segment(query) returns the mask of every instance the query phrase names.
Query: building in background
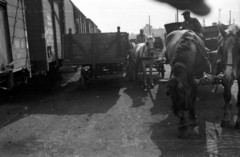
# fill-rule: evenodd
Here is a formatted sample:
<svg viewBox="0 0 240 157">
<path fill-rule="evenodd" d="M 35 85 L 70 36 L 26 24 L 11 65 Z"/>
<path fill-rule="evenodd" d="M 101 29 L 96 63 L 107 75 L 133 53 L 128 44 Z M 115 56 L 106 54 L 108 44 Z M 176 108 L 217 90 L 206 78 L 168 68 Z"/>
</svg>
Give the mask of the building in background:
<svg viewBox="0 0 240 157">
<path fill-rule="evenodd" d="M 162 37 L 160 38 L 164 39 L 164 33 L 166 33 L 166 32 L 165 28 L 160 28 L 162 27 L 156 28 L 155 28 L 151 26 L 150 25 L 151 30 L 151 34 L 149 34 L 149 24 L 146 24 L 142 29 L 143 29 L 145 34 L 148 35 L 153 35 L 155 37 Z M 134 34 L 136 33 L 130 33 L 129 35 L 129 39 L 136 39 L 136 36 L 140 33 Z M 140 30 L 142 28 L 138 29 Z"/>
</svg>

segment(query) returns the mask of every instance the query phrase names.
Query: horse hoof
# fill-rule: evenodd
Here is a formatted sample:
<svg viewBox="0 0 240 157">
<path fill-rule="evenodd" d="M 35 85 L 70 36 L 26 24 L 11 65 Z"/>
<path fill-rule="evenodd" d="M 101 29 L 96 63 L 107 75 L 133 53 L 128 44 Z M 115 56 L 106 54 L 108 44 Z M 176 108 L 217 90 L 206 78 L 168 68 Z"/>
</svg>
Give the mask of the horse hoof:
<svg viewBox="0 0 240 157">
<path fill-rule="evenodd" d="M 188 132 L 187 127 L 183 126 L 185 127 L 178 127 L 178 136 L 177 134 L 178 138 L 185 139 L 188 137 L 189 137 L 189 136 Z"/>
<path fill-rule="evenodd" d="M 198 126 L 199 125 L 198 122 L 198 118 L 197 117 L 193 117 L 189 116 L 189 118 L 190 124 L 188 125 L 194 126 Z"/>
<path fill-rule="evenodd" d="M 225 121 L 223 119 L 220 126 L 223 128 L 229 127 L 230 123 L 230 121 Z"/>
<path fill-rule="evenodd" d="M 235 126 L 236 131 L 237 130 L 240 130 L 240 122 L 237 122 Z"/>
</svg>

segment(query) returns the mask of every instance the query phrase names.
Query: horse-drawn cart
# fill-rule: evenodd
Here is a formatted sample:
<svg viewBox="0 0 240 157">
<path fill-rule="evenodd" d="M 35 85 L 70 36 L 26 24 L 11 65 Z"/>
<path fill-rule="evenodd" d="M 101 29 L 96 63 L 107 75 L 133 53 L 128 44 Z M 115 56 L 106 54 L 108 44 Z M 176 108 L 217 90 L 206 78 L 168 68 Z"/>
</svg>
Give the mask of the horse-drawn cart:
<svg viewBox="0 0 240 157">
<path fill-rule="evenodd" d="M 156 58 L 155 62 L 154 67 L 157 71 L 158 72 L 161 74 L 161 78 L 164 78 L 165 74 L 165 70 L 166 71 L 164 67 L 165 59 L 166 61 L 163 51 L 164 46 L 163 43 L 163 39 L 162 41 L 161 37 L 155 37 L 155 46 L 156 54 Z"/>
<path fill-rule="evenodd" d="M 65 60 L 63 64 L 72 66 L 73 65 L 78 65 L 80 68 L 80 83 L 82 89 L 86 89 L 86 84 L 88 80 L 98 80 L 105 79 L 118 78 L 123 76 L 125 70 L 125 66 L 127 62 L 127 49 L 128 33 L 120 32 L 120 27 L 118 27 L 118 31 L 115 33 L 104 33 L 82 34 L 71 34 L 71 30 L 69 34 L 65 34 L 64 55 Z"/>
<path fill-rule="evenodd" d="M 216 55 L 217 51 L 217 37 L 219 33 L 218 28 L 219 27 L 215 25 L 213 26 L 209 26 L 203 27 L 204 29 L 205 45 L 205 46 L 208 50 L 208 58 L 211 64 L 212 64 L 213 61 Z M 179 30 L 182 24 L 181 22 L 174 22 L 176 23 L 172 23 L 166 24 L 164 25 L 167 33 L 167 35 L 176 30 Z M 167 64 L 164 62 L 162 62 L 162 64 Z M 198 76 L 201 77 L 203 76 Z"/>
<path fill-rule="evenodd" d="M 171 64 L 171 73 L 174 77 L 168 80 L 164 80 L 160 82 L 168 83 L 167 88 L 167 94 L 172 98 L 172 111 L 180 120 L 178 128 L 178 138 L 188 138 L 188 128 L 189 122 L 194 125 L 198 125 L 195 109 L 195 102 L 197 95 L 197 90 L 200 85 L 209 85 L 214 93 L 217 91 L 218 84 L 222 85 L 224 89 L 224 113 L 220 127 L 229 127 L 231 119 L 231 96 L 232 98 L 231 89 L 236 78 L 239 82 L 239 77 L 238 73 L 239 69 L 239 53 L 240 35 L 239 37 L 240 29 L 238 25 L 233 24 L 228 27 L 223 27 L 223 25 L 207 27 L 205 27 L 205 35 L 206 39 L 205 43 L 197 34 L 192 31 L 186 30 L 177 30 L 170 33 L 166 39 L 166 54 Z M 235 128 L 239 130 L 240 128 L 240 117 L 237 118 Z M 237 105 L 239 106 L 240 95 L 238 92 L 238 100 Z M 187 119 L 185 112 L 189 112 Z M 210 61 L 214 58 L 214 62 Z M 238 115 L 240 114 L 239 110 Z"/>
</svg>

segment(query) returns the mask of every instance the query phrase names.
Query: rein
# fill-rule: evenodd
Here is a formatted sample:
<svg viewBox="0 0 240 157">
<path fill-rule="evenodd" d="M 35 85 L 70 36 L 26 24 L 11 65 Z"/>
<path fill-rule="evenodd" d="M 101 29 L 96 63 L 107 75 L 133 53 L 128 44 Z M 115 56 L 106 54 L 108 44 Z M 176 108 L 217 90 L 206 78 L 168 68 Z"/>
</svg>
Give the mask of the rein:
<svg viewBox="0 0 240 157">
<path fill-rule="evenodd" d="M 192 42 L 195 43 L 197 47 L 197 50 L 200 51 L 201 54 L 204 59 L 205 59 L 206 63 L 201 66 L 196 70 L 192 73 L 188 70 L 189 68 L 185 65 L 182 63 L 177 63 L 173 66 L 178 65 L 184 68 L 188 74 L 188 76 L 189 78 L 195 74 L 197 73 L 208 65 L 210 69 L 210 73 L 212 71 L 211 64 L 207 55 L 205 54 L 204 53 L 205 47 L 195 39 L 191 37 L 188 35 L 184 35 L 180 38 L 189 38 L 191 43 Z M 204 73 L 204 77 L 197 81 L 193 81 L 198 85 L 202 84 L 200 85 L 206 84 L 204 85 L 209 85 L 212 90 L 212 92 L 216 92 L 218 88 L 219 80 L 223 78 L 223 74 L 221 74 L 218 76 L 213 76 L 206 73 Z M 215 86 L 211 83 L 213 82 L 217 83 L 217 86 L 213 87 Z M 174 71 L 171 71 L 171 75 L 173 72 Z M 178 40 L 177 45 L 179 42 Z"/>
</svg>

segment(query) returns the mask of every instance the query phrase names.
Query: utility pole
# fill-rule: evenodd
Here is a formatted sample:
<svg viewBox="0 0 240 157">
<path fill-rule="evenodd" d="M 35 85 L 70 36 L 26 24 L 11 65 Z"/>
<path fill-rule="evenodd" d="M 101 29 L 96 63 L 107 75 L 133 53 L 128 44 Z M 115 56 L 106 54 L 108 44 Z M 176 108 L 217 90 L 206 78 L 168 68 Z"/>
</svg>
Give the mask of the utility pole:
<svg viewBox="0 0 240 157">
<path fill-rule="evenodd" d="M 150 18 L 150 14 L 149 16 L 149 35 L 151 35 L 151 27 Z"/>
<path fill-rule="evenodd" d="M 221 21 L 221 8 L 217 9 L 219 10 L 218 22 L 220 25 Z"/>
<path fill-rule="evenodd" d="M 230 14 L 229 25 L 231 24 L 231 11 L 230 9 Z"/>
<path fill-rule="evenodd" d="M 176 20 L 176 22 L 179 22 L 178 15 L 178 10 L 177 8 Z"/>
<path fill-rule="evenodd" d="M 207 26 L 205 24 L 205 18 L 203 18 L 203 27 Z"/>
</svg>

